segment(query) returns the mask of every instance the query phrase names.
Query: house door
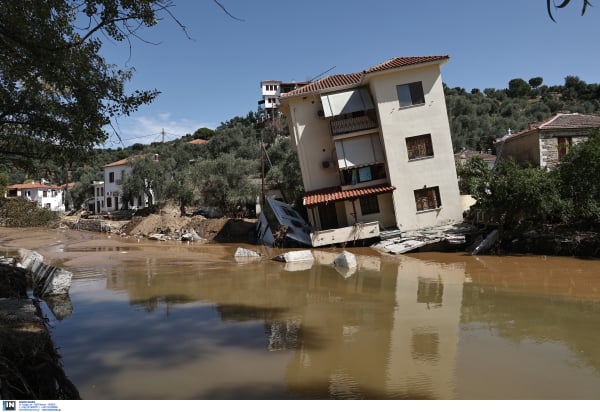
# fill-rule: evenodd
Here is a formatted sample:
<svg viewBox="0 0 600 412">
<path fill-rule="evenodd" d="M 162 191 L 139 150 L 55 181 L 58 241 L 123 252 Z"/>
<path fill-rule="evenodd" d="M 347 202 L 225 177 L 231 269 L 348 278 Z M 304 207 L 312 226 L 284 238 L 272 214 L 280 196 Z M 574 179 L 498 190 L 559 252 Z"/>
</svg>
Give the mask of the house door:
<svg viewBox="0 0 600 412">
<path fill-rule="evenodd" d="M 318 209 L 321 225 L 322 230 L 338 228 L 338 222 L 337 217 L 336 208 L 334 203 L 329 203 L 325 204 L 318 205 Z"/>
</svg>

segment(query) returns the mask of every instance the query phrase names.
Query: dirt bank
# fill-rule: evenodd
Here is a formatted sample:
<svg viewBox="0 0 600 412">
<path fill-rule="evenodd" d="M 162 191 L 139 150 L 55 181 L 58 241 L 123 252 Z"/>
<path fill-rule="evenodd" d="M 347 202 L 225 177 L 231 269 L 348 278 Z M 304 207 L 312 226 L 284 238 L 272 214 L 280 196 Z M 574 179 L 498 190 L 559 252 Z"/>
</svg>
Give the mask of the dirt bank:
<svg viewBox="0 0 600 412">
<path fill-rule="evenodd" d="M 37 300 L 27 298 L 24 270 L 13 266 L 0 263 L 0 399 L 80 399 L 78 391 L 65 374 L 60 363 L 60 356 L 54 346 L 46 323 Z"/>
<path fill-rule="evenodd" d="M 153 234 L 162 234 L 171 239 L 180 239 L 181 235 L 193 231 L 205 241 L 214 241 L 224 243 L 255 243 L 254 230 L 256 219 L 236 219 L 230 218 L 208 219 L 202 216 L 180 216 L 179 207 L 167 206 L 156 213 L 145 216 L 135 216 L 130 220 L 90 219 L 83 219 L 78 216 L 72 216 L 62 217 L 61 225 L 74 229 L 116 232 L 122 236 L 147 237 Z"/>
</svg>

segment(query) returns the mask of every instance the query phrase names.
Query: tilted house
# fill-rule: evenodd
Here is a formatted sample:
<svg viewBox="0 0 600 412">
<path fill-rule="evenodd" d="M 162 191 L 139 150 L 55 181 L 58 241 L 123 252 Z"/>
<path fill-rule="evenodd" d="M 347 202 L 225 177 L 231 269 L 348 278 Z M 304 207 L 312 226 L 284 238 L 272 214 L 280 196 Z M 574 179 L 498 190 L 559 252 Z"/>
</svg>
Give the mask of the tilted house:
<svg viewBox="0 0 600 412">
<path fill-rule="evenodd" d="M 495 141 L 496 151 L 499 155 L 497 160 L 511 158 L 521 164 L 535 166 L 547 169 L 551 169 L 557 166 L 568 152 L 572 146 L 586 139 L 593 129 L 600 127 L 600 116 L 572 113 L 559 113 L 541 122 L 532 124 L 526 129 L 513 134 L 509 134 Z"/>
<path fill-rule="evenodd" d="M 380 236 L 380 229 L 414 230 L 462 221 L 462 211 L 440 68 L 449 60 L 449 56 L 396 57 L 358 73 L 329 76 L 280 95 L 280 109 L 287 117 L 293 144 L 297 150 L 305 189 L 304 204 L 307 208 L 310 223 L 315 230 L 312 234 L 313 246 L 317 246 Z"/>
</svg>

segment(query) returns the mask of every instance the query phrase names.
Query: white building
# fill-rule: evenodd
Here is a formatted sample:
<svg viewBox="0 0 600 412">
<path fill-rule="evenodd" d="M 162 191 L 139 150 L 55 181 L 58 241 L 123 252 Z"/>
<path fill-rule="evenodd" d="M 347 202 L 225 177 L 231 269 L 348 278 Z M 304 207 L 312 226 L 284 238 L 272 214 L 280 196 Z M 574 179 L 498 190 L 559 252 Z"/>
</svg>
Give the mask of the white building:
<svg viewBox="0 0 600 412">
<path fill-rule="evenodd" d="M 16 184 L 8 187 L 5 196 L 7 198 L 13 198 L 20 197 L 37 203 L 38 207 L 49 209 L 55 212 L 65 212 L 65 201 L 66 189 L 72 186 L 72 184 L 67 185 L 67 187 L 63 186 L 52 185 L 49 183 L 42 180 L 41 182 L 37 183 Z"/>
<path fill-rule="evenodd" d="M 314 229 L 312 236 L 313 246 L 318 246 L 380 236 L 380 229 L 415 230 L 447 224 L 457 223 L 462 220 L 462 211 L 440 68 L 449 60 L 449 56 L 396 57 L 358 73 L 328 76 L 279 96 L 281 110 L 287 117 L 293 144 L 297 150 L 305 189 L 304 204 L 308 209 L 309 220 Z"/>
<path fill-rule="evenodd" d="M 264 104 L 264 108 L 268 110 L 277 109 L 280 103 L 279 98 L 282 93 L 287 93 L 305 85 L 309 82 L 285 82 L 277 80 L 265 80 L 261 81 L 262 99 L 259 103 Z"/>
<path fill-rule="evenodd" d="M 131 199 L 127 205 L 123 205 L 123 191 L 122 186 L 126 177 L 131 171 L 133 167 L 134 158 L 126 158 L 107 164 L 103 166 L 104 181 L 93 181 L 95 213 L 104 213 L 118 210 L 143 208 L 149 206 L 148 201 L 148 197 L 144 195 Z M 154 155 L 154 160 L 158 161 L 158 155 Z"/>
</svg>

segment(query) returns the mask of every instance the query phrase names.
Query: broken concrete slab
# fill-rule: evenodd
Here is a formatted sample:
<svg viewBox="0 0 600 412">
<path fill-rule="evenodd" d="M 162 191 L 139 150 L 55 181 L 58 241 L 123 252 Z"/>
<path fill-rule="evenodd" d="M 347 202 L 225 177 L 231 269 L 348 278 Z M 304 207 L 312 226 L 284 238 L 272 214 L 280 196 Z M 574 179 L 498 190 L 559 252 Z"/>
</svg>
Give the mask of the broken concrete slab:
<svg viewBox="0 0 600 412">
<path fill-rule="evenodd" d="M 19 253 L 21 257 L 21 263 L 18 265 L 31 272 L 33 284 L 34 294 L 39 297 L 60 295 L 68 293 L 71 283 L 72 277 L 72 273 L 63 269 L 43 263 L 43 256 L 37 252 L 26 249 L 19 249 Z"/>
<path fill-rule="evenodd" d="M 247 258 L 257 257 L 259 258 L 263 256 L 258 252 L 244 248 L 240 247 L 238 247 L 235 252 L 234 257 L 243 257 Z"/>
<path fill-rule="evenodd" d="M 355 255 L 347 251 L 343 251 L 333 260 L 333 265 L 337 267 L 350 269 L 351 268 L 356 268 L 358 265 L 357 260 Z"/>
<path fill-rule="evenodd" d="M 298 251 L 292 251 L 281 254 L 273 258 L 273 260 L 289 263 L 289 262 L 310 261 L 314 261 L 314 257 L 311 250 L 300 250 Z"/>
</svg>

